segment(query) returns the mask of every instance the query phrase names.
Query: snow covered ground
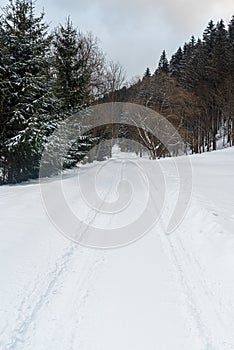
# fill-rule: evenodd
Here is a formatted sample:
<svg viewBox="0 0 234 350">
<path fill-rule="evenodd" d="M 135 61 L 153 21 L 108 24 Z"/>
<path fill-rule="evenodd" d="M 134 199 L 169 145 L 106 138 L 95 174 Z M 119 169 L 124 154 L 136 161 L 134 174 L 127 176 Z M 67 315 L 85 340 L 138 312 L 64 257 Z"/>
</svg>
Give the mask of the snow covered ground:
<svg viewBox="0 0 234 350">
<path fill-rule="evenodd" d="M 0 190 L 0 350 L 7 350 L 204 350 L 234 350 L 234 148 L 223 150 L 190 157 L 193 173 L 193 189 L 190 203 L 181 225 L 170 235 L 165 234 L 163 222 L 169 218 L 178 190 L 178 178 L 172 165 L 173 159 L 164 159 L 159 161 L 166 185 L 165 201 L 161 217 L 148 233 L 135 242 L 118 249 L 104 250 L 87 248 L 70 241 L 57 231 L 46 214 L 41 197 L 39 184 L 29 184 L 14 186 L 2 186 Z M 126 154 L 115 157 L 108 162 L 99 185 L 99 190 L 107 201 L 116 197 L 115 185 L 121 177 L 129 179 L 138 178 L 135 174 L 136 166 L 146 169 L 151 167 L 152 162 L 144 159 L 130 158 Z M 138 185 L 132 203 L 128 208 L 127 214 L 106 215 L 101 213 L 93 217 L 85 206 L 79 215 L 94 225 L 111 228 L 123 225 L 126 220 L 134 220 L 134 215 L 141 215 L 141 206 L 147 199 L 147 184 L 140 180 L 133 184 Z M 77 187 L 77 173 L 71 174 L 63 180 L 65 194 L 75 212 L 80 208 L 82 197 Z M 156 188 L 161 186 L 157 174 L 151 174 Z M 85 171 L 89 171 L 87 166 L 82 168 L 79 176 L 86 178 Z M 94 168 L 100 171 L 105 163 L 95 163 Z M 187 157 L 180 157 L 181 167 L 187 161 Z M 156 208 L 160 198 L 154 198 Z"/>
</svg>

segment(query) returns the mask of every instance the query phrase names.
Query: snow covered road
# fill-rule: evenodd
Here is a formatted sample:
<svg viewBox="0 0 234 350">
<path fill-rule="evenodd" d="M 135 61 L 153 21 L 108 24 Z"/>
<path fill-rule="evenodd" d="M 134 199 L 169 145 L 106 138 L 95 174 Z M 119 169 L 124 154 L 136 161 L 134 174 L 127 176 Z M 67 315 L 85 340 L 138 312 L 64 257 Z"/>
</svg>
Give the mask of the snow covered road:
<svg viewBox="0 0 234 350">
<path fill-rule="evenodd" d="M 165 235 L 164 224 L 172 212 L 178 189 L 178 179 L 173 168 L 171 159 L 159 160 L 164 179 L 152 173 L 150 179 L 154 182 L 159 197 L 164 180 L 166 184 L 166 193 L 162 214 L 159 221 L 142 238 L 127 246 L 107 251 L 83 247 L 67 239 L 53 226 L 44 209 L 38 184 L 0 187 L 0 350 L 7 350 L 143 350 L 234 350 L 234 172 L 234 148 L 206 154 L 192 156 L 193 182 L 192 197 L 185 217 L 180 226 L 170 235 Z M 63 180 L 63 189 L 73 211 L 89 224 L 113 228 L 122 226 L 141 214 L 143 205 L 147 200 L 147 182 L 137 173 L 136 168 L 150 169 L 152 162 L 134 158 L 130 159 L 126 156 L 109 161 L 107 167 L 98 163 L 92 168 L 102 173 L 98 186 L 101 198 L 109 203 L 116 198 L 116 184 L 121 178 L 132 179 L 135 190 L 131 205 L 127 206 L 125 214 L 121 212 L 111 215 L 100 212 L 93 213 L 84 202 L 77 186 L 77 173 L 71 174 Z M 161 198 L 154 198 L 154 212 L 161 209 Z M 86 178 L 87 167 L 83 167 L 79 176 Z M 85 191 L 89 189 L 89 183 L 84 181 Z M 182 165 L 186 157 L 180 157 L 179 161 Z M 55 211 L 62 215 L 58 208 L 55 202 Z"/>
</svg>

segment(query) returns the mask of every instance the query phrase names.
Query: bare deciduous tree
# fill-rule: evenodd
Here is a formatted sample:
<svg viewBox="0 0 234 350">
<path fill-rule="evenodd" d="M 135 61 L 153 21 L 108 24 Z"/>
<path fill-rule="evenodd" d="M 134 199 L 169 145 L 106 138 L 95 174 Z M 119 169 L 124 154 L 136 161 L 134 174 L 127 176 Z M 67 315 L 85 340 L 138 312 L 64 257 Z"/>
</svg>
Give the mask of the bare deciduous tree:
<svg viewBox="0 0 234 350">
<path fill-rule="evenodd" d="M 105 77 L 106 89 L 106 93 L 108 93 L 109 94 L 112 101 L 114 100 L 114 92 L 117 90 L 121 89 L 126 79 L 126 75 L 125 71 L 122 66 L 119 62 L 116 62 L 110 61 L 106 69 Z"/>
</svg>

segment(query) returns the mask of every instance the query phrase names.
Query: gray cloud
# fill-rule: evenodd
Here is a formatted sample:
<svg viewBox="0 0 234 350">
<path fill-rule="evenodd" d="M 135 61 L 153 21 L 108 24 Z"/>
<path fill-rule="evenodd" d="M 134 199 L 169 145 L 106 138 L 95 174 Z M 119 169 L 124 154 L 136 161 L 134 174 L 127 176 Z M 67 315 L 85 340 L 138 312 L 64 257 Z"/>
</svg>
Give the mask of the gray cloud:
<svg viewBox="0 0 234 350">
<path fill-rule="evenodd" d="M 165 24 L 174 27 L 174 29 L 183 31 L 195 28 L 204 22 L 205 19 L 207 21 L 211 18 L 221 18 L 230 19 L 233 10 L 233 0 L 208 0 L 204 1 L 184 0 L 178 0 L 174 1 L 170 0 L 120 0 L 116 1 L 104 0 L 93 0 L 89 1 L 81 0 L 77 2 L 70 0 L 59 0 L 57 1 L 53 1 L 54 5 L 63 9 L 79 11 L 88 11 L 89 8 L 94 8 L 99 9 L 99 14 L 104 22 L 113 25 L 124 23 L 127 21 L 132 22 L 139 21 L 140 23 L 143 21 L 147 27 L 147 19 L 150 19 L 154 15 L 161 18 Z"/>
<path fill-rule="evenodd" d="M 66 16 L 71 15 L 74 25 L 78 26 L 82 31 L 86 31 L 91 30 L 101 41 L 101 45 L 111 59 L 119 61 L 126 68 L 129 73 L 129 77 L 138 74 L 142 74 L 148 65 L 153 71 L 155 69 L 160 55 L 164 48 L 170 55 L 181 45 L 190 38 L 190 35 L 201 36 L 204 29 L 210 19 L 214 19 L 216 21 L 222 17 L 228 23 L 233 13 L 233 7 L 232 0 L 208 0 L 204 1 L 198 0 L 123 0 L 114 1 L 112 0 L 53 0 L 48 1 L 44 0 L 37 0 L 37 9 L 45 8 L 47 22 L 51 20 L 53 27 L 59 23 L 64 23 Z M 6 0 L 0 0 L 0 6 L 5 5 Z"/>
<path fill-rule="evenodd" d="M 55 3 L 62 11 L 67 12 L 71 11 L 77 25 L 81 24 L 83 29 L 91 29 L 102 41 L 104 48 L 112 58 L 120 61 L 127 69 L 130 75 L 137 74 L 142 74 L 147 65 L 152 69 L 156 68 L 157 62 L 161 51 L 165 48 L 170 54 L 174 51 L 194 34 L 196 36 L 201 36 L 203 30 L 211 18 L 215 20 L 222 18 L 228 22 L 231 18 L 233 6 L 232 0 L 208 0 L 204 1 L 184 0 L 120 0 L 116 1 L 104 0 L 78 1 L 60 0 Z"/>
</svg>

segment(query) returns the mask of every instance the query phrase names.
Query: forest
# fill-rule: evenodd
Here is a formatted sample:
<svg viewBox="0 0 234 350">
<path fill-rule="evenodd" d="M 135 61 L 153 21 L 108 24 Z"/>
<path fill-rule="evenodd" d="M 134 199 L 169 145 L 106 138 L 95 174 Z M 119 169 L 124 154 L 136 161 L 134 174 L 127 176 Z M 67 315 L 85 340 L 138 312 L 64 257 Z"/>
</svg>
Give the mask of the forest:
<svg viewBox="0 0 234 350">
<path fill-rule="evenodd" d="M 138 104 L 154 110 L 161 114 L 178 130 L 186 145 L 184 152 L 188 154 L 216 150 L 218 141 L 225 147 L 234 145 L 234 15 L 226 28 L 222 19 L 215 24 L 211 19 L 203 33 L 203 37 L 197 39 L 193 36 L 173 54 L 171 58 L 167 58 L 165 47 L 153 74 L 148 67 L 142 76 L 127 83 L 124 69 L 118 62 L 108 61 L 94 33 L 83 33 L 74 26 L 69 16 L 64 24 L 52 29 L 44 20 L 45 13 L 35 15 L 35 2 L 28 0 L 9 0 L 9 4 L 2 10 L 0 21 L 0 184 L 12 184 L 31 179 L 38 178 L 41 158 L 49 137 L 68 117 L 91 106 L 107 102 L 128 102 Z M 94 129 L 78 138 L 69 151 L 64 162 L 64 168 L 71 168 L 84 158 L 92 147 L 108 139 L 126 137 L 140 143 L 148 150 L 152 160 L 169 155 L 164 146 L 149 133 L 145 134 L 138 128 L 124 125 L 108 125 Z M 110 154 L 108 149 L 99 159 Z"/>
</svg>

